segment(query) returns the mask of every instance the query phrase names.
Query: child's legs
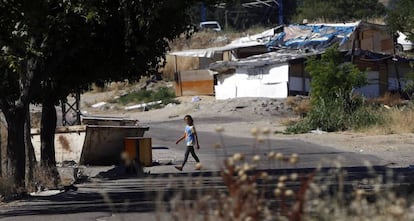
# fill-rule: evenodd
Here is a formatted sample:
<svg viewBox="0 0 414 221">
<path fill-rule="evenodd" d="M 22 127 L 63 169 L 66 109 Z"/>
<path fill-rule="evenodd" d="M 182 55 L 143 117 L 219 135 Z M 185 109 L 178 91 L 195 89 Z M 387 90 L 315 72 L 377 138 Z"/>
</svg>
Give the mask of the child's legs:
<svg viewBox="0 0 414 221">
<path fill-rule="evenodd" d="M 190 152 L 195 160 L 197 161 L 195 162 L 200 162 L 198 157 L 195 152 L 194 147 L 191 147 Z"/>
<path fill-rule="evenodd" d="M 188 159 L 189 154 L 191 150 L 190 151 L 190 146 L 187 146 L 187 148 L 185 154 L 184 160 L 182 164 L 183 168 Z"/>
</svg>

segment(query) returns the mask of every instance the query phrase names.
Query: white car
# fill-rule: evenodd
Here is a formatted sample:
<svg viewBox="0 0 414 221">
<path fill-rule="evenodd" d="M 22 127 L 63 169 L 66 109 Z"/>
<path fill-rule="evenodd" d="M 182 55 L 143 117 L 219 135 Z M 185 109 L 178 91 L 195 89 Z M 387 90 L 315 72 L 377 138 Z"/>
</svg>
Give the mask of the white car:
<svg viewBox="0 0 414 221">
<path fill-rule="evenodd" d="M 200 29 L 203 30 L 213 30 L 218 32 L 222 31 L 222 29 L 220 25 L 217 21 L 204 21 L 206 22 L 201 22 L 200 25 Z"/>
<path fill-rule="evenodd" d="M 398 38 L 397 37 L 397 42 L 395 46 L 395 48 L 396 50 L 401 52 L 404 51 L 409 51 L 414 49 L 414 43 L 408 39 L 407 35 L 401 32 L 397 32 Z"/>
</svg>

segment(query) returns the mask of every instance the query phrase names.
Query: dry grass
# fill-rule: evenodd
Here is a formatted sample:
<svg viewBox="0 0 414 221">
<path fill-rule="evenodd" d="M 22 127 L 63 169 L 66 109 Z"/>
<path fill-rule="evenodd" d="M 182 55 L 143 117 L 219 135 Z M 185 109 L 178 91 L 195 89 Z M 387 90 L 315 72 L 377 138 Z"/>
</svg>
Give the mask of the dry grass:
<svg viewBox="0 0 414 221">
<path fill-rule="evenodd" d="M 358 132 L 363 132 L 369 134 L 376 135 L 391 134 L 395 134 L 414 133 L 414 112 L 412 107 L 404 107 L 400 108 L 394 107 L 388 109 L 384 107 L 382 114 L 386 120 L 386 124 L 363 129 Z"/>
<path fill-rule="evenodd" d="M 307 97 L 295 96 L 297 97 L 288 97 L 286 100 L 286 104 L 291 107 L 294 112 L 299 116 L 303 117 L 310 111 L 312 107 L 310 101 L 311 100 Z"/>
<path fill-rule="evenodd" d="M 299 122 L 300 120 L 301 122 L 301 118 L 282 118 L 279 122 L 281 125 L 286 126 L 290 126 L 295 124 Z"/>
<path fill-rule="evenodd" d="M 123 90 L 129 87 L 131 87 L 131 85 L 128 81 L 125 81 L 121 82 L 112 82 L 107 84 L 103 87 L 98 86 L 95 84 L 94 83 L 91 87 L 91 91 L 95 93 L 100 93 L 110 91 L 116 91 Z"/>
<path fill-rule="evenodd" d="M 368 101 L 368 103 L 375 104 L 380 104 L 390 106 L 396 106 L 404 104 L 404 102 L 401 98 L 400 94 L 397 93 L 393 93 L 387 92 L 381 97 L 372 99 Z"/>
<path fill-rule="evenodd" d="M 177 59 L 177 69 L 181 71 L 188 70 L 193 70 L 198 68 L 199 66 L 199 59 L 194 57 L 176 57 Z M 166 59 L 166 63 L 165 67 L 161 70 L 160 70 L 163 74 L 164 78 L 169 79 L 167 80 L 172 80 L 174 79 L 175 65 L 175 57 L 167 54 Z"/>
<path fill-rule="evenodd" d="M 56 189 L 60 183 L 61 181 L 57 179 L 58 175 L 59 175 L 57 171 L 50 168 L 46 168 L 39 166 L 35 166 L 33 174 L 33 183 L 34 183 L 33 187 L 31 187 L 33 185 L 29 185 L 29 187 L 34 189 L 28 189 L 27 191 L 31 192 L 35 191 L 39 191 L 47 189 Z"/>
</svg>

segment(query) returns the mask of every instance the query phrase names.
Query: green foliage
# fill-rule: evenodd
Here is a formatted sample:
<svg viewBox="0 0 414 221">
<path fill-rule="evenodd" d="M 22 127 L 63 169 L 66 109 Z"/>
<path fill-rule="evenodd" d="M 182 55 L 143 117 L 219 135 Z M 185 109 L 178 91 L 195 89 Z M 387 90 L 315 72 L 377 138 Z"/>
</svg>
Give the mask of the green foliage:
<svg viewBox="0 0 414 221">
<path fill-rule="evenodd" d="M 126 104 L 133 103 L 144 103 L 162 100 L 163 104 L 174 103 L 178 103 L 178 102 L 175 98 L 175 94 L 173 90 L 171 89 L 166 87 L 162 87 L 155 91 L 149 90 L 142 90 L 133 92 L 126 95 L 118 99 L 117 102 L 124 105 Z"/>
<path fill-rule="evenodd" d="M 386 18 L 386 22 L 389 26 L 392 32 L 400 31 L 406 33 L 408 37 L 411 41 L 414 41 L 414 1 L 410 0 L 396 0 L 395 3 L 394 7 L 393 7 L 389 10 L 388 11 L 388 15 Z"/>
<path fill-rule="evenodd" d="M 341 22 L 345 22 L 350 20 L 371 18 L 380 17 L 385 14 L 385 7 L 376 0 L 303 0 L 297 9 L 298 13 L 296 17 L 297 22 L 302 22 L 303 19 L 307 19 L 311 21 L 316 21 L 321 19 L 326 22 L 331 21 Z"/>
<path fill-rule="evenodd" d="M 362 86 L 362 85 L 366 84 L 366 78 L 365 74 L 352 64 L 343 62 L 343 56 L 339 50 L 337 45 L 327 49 L 320 59 L 315 57 L 311 58 L 307 61 L 305 70 L 311 75 L 311 101 L 313 105 L 318 105 L 321 98 L 324 100 L 333 100 L 337 98 L 343 97 L 349 102 L 351 94 L 353 88 Z"/>
<path fill-rule="evenodd" d="M 190 35 L 192 28 L 188 10 L 198 0 L 184 0 L 180 1 L 162 0 L 155 1 L 115 0 L 92 1 L 82 0 L 32 0 L 28 1 L 10 0 L 2 0 L 0 6 L 0 108 L 6 117 L 10 132 L 7 154 L 11 163 L 8 168 L 15 183 L 20 187 L 24 187 L 25 161 L 25 146 L 30 147 L 24 140 L 24 119 L 28 112 L 30 103 L 41 103 L 45 106 L 56 103 L 61 99 L 65 99 L 69 93 L 87 88 L 91 83 L 128 80 L 133 81 L 139 79 L 141 75 L 157 71 L 163 63 L 164 57 L 169 48 L 169 42 L 184 33 Z M 47 128 L 45 133 L 53 135 L 54 128 Z M 215 2 L 207 0 L 208 4 Z"/>
<path fill-rule="evenodd" d="M 381 116 L 364 105 L 362 98 L 352 97 L 352 90 L 366 84 L 366 77 L 364 73 L 357 69 L 354 65 L 347 63 L 343 63 L 343 58 L 336 45 L 325 52 L 320 59 L 314 58 L 309 59 L 306 66 L 306 71 L 308 71 L 311 77 L 311 97 L 312 109 L 303 120 L 287 128 L 287 132 L 292 133 L 303 133 L 313 129 L 319 129 L 330 132 L 335 131 L 340 131 L 350 129 L 356 129 L 376 124 L 382 122 Z"/>
<path fill-rule="evenodd" d="M 414 91 L 414 62 L 410 62 L 410 66 L 413 71 L 406 74 L 405 80 L 406 78 L 405 87 L 403 89 L 403 91 L 409 98 L 411 100 L 413 99 Z"/>
</svg>

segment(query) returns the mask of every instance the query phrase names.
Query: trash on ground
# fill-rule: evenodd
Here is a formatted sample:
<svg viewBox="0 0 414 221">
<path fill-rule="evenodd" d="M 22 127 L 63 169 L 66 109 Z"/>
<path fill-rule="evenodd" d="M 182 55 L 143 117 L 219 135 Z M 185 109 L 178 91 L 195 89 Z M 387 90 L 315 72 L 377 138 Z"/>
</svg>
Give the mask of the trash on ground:
<svg viewBox="0 0 414 221">
<path fill-rule="evenodd" d="M 30 196 L 52 196 L 65 192 L 64 190 L 44 190 L 46 191 L 34 192 L 30 193 Z"/>
<path fill-rule="evenodd" d="M 161 99 L 160 101 L 157 101 L 146 103 L 135 105 L 125 107 L 125 110 L 132 110 L 142 108 L 146 108 L 146 107 L 155 105 L 160 104 L 162 103 Z"/>
<path fill-rule="evenodd" d="M 98 103 L 94 104 L 90 107 L 94 108 L 97 108 L 105 106 L 107 103 L 105 102 L 100 102 Z"/>
<path fill-rule="evenodd" d="M 316 130 L 312 130 L 311 133 L 314 134 L 325 134 L 328 132 L 319 129 L 318 127 Z"/>
<path fill-rule="evenodd" d="M 193 96 L 191 102 L 198 102 L 202 99 L 198 96 L 194 96 L 194 98 Z"/>
</svg>

